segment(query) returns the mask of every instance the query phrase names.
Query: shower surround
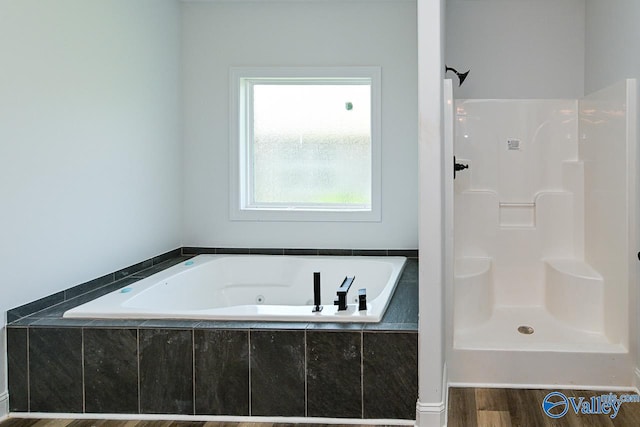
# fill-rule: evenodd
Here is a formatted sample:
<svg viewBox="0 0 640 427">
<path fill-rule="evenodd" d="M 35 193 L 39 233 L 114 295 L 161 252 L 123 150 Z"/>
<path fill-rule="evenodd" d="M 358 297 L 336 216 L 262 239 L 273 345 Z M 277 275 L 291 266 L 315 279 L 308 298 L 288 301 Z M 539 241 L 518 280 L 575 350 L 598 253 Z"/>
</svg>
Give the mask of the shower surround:
<svg viewBox="0 0 640 427">
<path fill-rule="evenodd" d="M 455 237 L 453 346 L 450 376 L 453 383 L 511 384 L 517 386 L 554 385 L 614 386 L 627 387 L 632 386 L 633 364 L 635 303 L 634 283 L 635 225 L 632 221 L 635 207 L 635 81 L 625 81 L 579 100 L 457 100 L 455 104 L 455 135 L 454 152 L 459 163 L 468 164 L 469 169 L 458 172 L 454 185 Z"/>
</svg>

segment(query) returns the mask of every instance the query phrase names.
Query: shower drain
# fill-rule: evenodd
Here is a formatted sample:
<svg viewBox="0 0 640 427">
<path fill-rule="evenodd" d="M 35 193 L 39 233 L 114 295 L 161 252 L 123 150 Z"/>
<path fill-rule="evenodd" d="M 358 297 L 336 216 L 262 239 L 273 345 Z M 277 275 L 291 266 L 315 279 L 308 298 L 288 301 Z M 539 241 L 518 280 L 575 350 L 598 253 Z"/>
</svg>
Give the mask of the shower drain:
<svg viewBox="0 0 640 427">
<path fill-rule="evenodd" d="M 519 333 L 527 335 L 533 334 L 534 332 L 534 328 L 530 326 L 522 325 L 524 326 L 519 326 L 517 329 Z"/>
</svg>

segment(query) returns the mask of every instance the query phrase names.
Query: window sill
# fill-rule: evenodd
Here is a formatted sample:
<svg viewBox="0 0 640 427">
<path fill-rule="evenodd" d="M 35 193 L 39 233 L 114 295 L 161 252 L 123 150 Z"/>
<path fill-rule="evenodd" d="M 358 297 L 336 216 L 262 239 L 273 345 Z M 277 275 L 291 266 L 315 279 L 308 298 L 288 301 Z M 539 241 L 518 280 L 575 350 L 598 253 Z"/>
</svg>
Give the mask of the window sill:
<svg viewBox="0 0 640 427">
<path fill-rule="evenodd" d="M 315 208 L 311 209 L 303 208 L 246 208 L 242 209 L 231 209 L 230 216 L 231 221 L 265 221 L 298 222 L 381 222 L 381 213 L 379 209 L 355 209 L 351 210 L 341 209 L 329 209 Z"/>
</svg>

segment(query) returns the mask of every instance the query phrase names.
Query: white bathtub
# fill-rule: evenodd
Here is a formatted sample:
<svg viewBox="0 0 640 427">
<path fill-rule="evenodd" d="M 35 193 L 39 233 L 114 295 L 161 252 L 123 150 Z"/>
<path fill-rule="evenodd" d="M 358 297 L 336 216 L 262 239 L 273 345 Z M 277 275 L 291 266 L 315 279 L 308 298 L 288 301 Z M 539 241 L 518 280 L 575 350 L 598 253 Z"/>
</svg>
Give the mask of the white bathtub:
<svg viewBox="0 0 640 427">
<path fill-rule="evenodd" d="M 308 257 L 253 255 L 200 255 L 189 260 L 65 312 L 64 318 L 173 319 L 295 321 L 318 322 L 378 322 L 382 318 L 405 264 L 406 257 Z M 346 276 L 356 277 L 347 295 L 348 309 L 340 312 L 333 304 L 337 290 Z M 323 311 L 313 313 L 313 272 L 321 272 L 321 300 Z M 367 310 L 358 311 L 358 289 L 366 288 L 367 298 Z"/>
</svg>

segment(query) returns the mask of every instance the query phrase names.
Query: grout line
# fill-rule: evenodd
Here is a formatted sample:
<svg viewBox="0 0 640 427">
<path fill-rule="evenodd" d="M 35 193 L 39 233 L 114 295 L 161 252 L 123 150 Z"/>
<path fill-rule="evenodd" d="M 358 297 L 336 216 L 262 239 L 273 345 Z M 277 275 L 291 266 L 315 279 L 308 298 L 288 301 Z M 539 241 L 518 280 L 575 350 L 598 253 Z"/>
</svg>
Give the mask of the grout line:
<svg viewBox="0 0 640 427">
<path fill-rule="evenodd" d="M 252 414 L 252 392 L 251 371 L 252 373 L 251 366 L 252 357 L 251 346 L 251 329 L 247 330 L 248 353 L 248 381 L 249 385 L 248 390 L 248 397 L 249 401 L 248 402 L 249 416 L 253 415 Z"/>
<path fill-rule="evenodd" d="M 31 393 L 30 362 L 30 352 L 29 348 L 30 340 L 30 332 L 31 328 L 27 326 L 26 342 L 26 346 L 27 364 L 26 368 L 27 374 L 27 399 L 28 397 L 27 406 L 27 412 L 31 412 Z"/>
<path fill-rule="evenodd" d="M 140 329 L 136 327 L 136 334 L 137 356 L 137 378 L 138 410 L 138 414 L 142 414 L 141 407 L 141 389 L 140 366 Z"/>
<path fill-rule="evenodd" d="M 85 371 L 85 344 L 84 335 L 85 329 L 83 326 L 81 329 L 81 357 L 82 379 L 82 412 L 86 414 L 86 394 Z"/>
<path fill-rule="evenodd" d="M 192 387 L 193 409 L 193 414 L 196 415 L 196 358 L 195 329 L 191 329 L 192 343 Z"/>
<path fill-rule="evenodd" d="M 361 418 L 365 419 L 364 418 L 364 331 L 360 332 L 361 343 L 360 374 L 360 381 L 361 401 Z"/>
</svg>

